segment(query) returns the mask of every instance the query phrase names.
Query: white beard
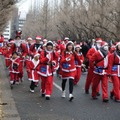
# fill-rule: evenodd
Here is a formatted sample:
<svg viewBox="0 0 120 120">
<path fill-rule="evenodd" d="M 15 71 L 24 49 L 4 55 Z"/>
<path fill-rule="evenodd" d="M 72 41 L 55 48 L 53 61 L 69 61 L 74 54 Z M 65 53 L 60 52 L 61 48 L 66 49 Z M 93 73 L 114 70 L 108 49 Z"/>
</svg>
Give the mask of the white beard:
<svg viewBox="0 0 120 120">
<path fill-rule="evenodd" d="M 21 43 L 22 43 L 21 40 L 15 40 L 15 43 L 17 47 L 20 47 Z"/>
</svg>

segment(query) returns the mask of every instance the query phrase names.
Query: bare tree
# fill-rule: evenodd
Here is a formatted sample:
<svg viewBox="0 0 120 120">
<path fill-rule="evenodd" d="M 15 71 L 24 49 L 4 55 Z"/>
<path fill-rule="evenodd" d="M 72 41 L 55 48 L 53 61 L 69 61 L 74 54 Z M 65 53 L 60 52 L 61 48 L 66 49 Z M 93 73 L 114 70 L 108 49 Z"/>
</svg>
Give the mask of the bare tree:
<svg viewBox="0 0 120 120">
<path fill-rule="evenodd" d="M 27 20 L 26 25 L 29 29 L 31 32 L 31 30 L 39 32 L 42 36 L 50 38 L 55 39 L 60 37 L 61 39 L 67 36 L 75 40 L 86 40 L 91 39 L 97 37 L 101 37 L 106 40 L 109 39 L 116 39 L 116 40 L 120 38 L 120 7 L 119 9 L 120 1 L 118 0 L 63 0 L 58 2 L 58 0 L 57 0 L 53 3 L 52 4 L 52 9 L 50 0 L 45 0 L 43 5 L 38 13 L 38 17 L 37 15 L 36 18 L 32 18 L 32 17 Z M 32 27 L 28 26 L 28 22 L 31 25 L 30 21 L 33 19 L 37 19 L 36 20 Z M 24 27 L 24 31 L 26 34 L 26 30 Z"/>
<path fill-rule="evenodd" d="M 0 32 L 3 32 L 4 28 L 5 28 L 6 24 L 10 18 L 10 14 L 14 9 L 15 6 L 13 6 L 21 0 L 17 1 L 19 0 L 0 0 L 0 17 L 1 15 L 0 20 Z"/>
</svg>

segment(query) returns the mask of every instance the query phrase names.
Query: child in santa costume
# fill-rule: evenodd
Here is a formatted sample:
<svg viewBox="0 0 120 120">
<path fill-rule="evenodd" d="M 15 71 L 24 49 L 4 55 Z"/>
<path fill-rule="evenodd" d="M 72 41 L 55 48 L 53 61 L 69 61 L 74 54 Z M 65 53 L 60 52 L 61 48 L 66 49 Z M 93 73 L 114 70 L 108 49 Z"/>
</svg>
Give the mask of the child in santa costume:
<svg viewBox="0 0 120 120">
<path fill-rule="evenodd" d="M 81 62 L 79 65 L 78 62 L 79 64 L 78 60 L 75 60 L 76 69 L 76 73 L 74 81 L 74 85 L 77 85 L 78 81 L 79 82 L 81 75 L 81 69 L 84 59 L 82 52 L 79 50 L 81 50 L 81 46 L 80 45 L 76 45 L 75 47 L 75 51 L 76 53 L 79 57 L 79 59 Z"/>
<path fill-rule="evenodd" d="M 14 44 L 13 43 L 10 49 L 10 52 L 13 53 L 13 52 L 17 52 L 20 58 L 20 71 L 19 76 L 21 81 L 23 81 L 23 68 L 24 60 L 27 54 L 27 50 L 25 45 L 26 44 L 22 43 L 21 37 L 20 36 L 16 36 Z"/>
<path fill-rule="evenodd" d="M 5 59 L 6 68 L 8 68 L 9 64 L 10 57 L 12 56 L 11 51 L 10 53 L 10 48 L 13 43 L 14 45 L 14 40 L 10 39 L 9 40 L 6 47 L 5 45 L 2 50 L 2 54 L 4 55 Z"/>
<path fill-rule="evenodd" d="M 101 44 L 101 46 L 100 50 L 97 51 L 99 52 L 95 52 L 91 58 L 90 61 L 90 68 L 94 69 L 94 74 L 92 82 L 93 83 L 92 86 L 92 97 L 93 99 L 97 99 L 97 92 L 96 90 L 100 82 L 101 82 L 102 90 L 102 96 L 103 102 L 108 102 L 108 78 L 107 74 L 108 64 L 108 60 L 109 52 L 108 43 L 107 43 L 103 41 Z"/>
<path fill-rule="evenodd" d="M 38 72 L 40 63 L 39 56 L 40 58 L 40 54 L 39 53 L 35 53 L 34 56 L 34 58 L 30 61 L 27 63 L 26 67 L 28 74 L 28 78 L 31 82 L 30 88 L 30 92 L 34 93 L 34 90 L 36 86 L 36 83 L 40 82 L 39 81 L 39 77 Z"/>
<path fill-rule="evenodd" d="M 119 41 L 116 45 L 116 51 L 115 49 L 114 53 L 112 53 L 109 57 L 109 64 L 108 71 L 110 72 L 108 72 L 111 77 L 113 85 L 113 88 L 110 94 L 112 94 L 110 96 L 112 100 L 114 96 L 115 103 L 116 102 L 120 102 L 120 43 Z"/>
<path fill-rule="evenodd" d="M 72 41 L 69 41 L 66 45 L 66 49 L 63 53 L 61 57 L 60 63 L 62 74 L 62 97 L 64 98 L 66 97 L 65 92 L 66 92 L 65 89 L 67 80 L 69 80 L 69 101 L 72 101 L 74 99 L 73 94 L 73 84 L 76 73 L 76 68 L 75 61 L 77 60 L 79 65 L 80 63 L 81 65 L 81 60 L 80 60 L 78 55 L 74 52 L 74 45 Z"/>
<path fill-rule="evenodd" d="M 16 84 L 14 83 L 19 84 L 19 80 L 20 66 L 20 60 L 17 52 L 13 52 L 12 57 L 9 62 L 9 68 L 10 76 L 10 80 L 11 88 L 13 88 L 13 85 Z"/>
<path fill-rule="evenodd" d="M 40 61 L 41 65 L 40 63 L 40 68 L 38 73 L 40 74 L 41 78 L 41 87 L 42 97 L 46 96 L 44 97 L 46 97 L 46 100 L 50 100 L 51 94 L 52 94 L 53 84 L 53 74 L 54 70 L 56 67 L 58 60 L 58 55 L 57 53 L 53 51 L 53 45 L 52 41 L 48 41 L 46 45 L 46 49 L 45 50 L 41 52 Z"/>
</svg>

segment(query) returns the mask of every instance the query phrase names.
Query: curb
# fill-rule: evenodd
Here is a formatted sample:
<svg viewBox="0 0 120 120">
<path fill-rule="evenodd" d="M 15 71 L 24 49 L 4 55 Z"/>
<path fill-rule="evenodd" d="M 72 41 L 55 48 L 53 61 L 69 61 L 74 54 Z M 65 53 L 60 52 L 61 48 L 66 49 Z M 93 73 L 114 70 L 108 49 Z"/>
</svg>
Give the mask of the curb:
<svg viewBox="0 0 120 120">
<path fill-rule="evenodd" d="M 1 100 L 2 104 L 1 102 L 2 108 L 2 115 L 0 113 L 0 116 L 2 116 L 2 119 L 0 119 L 1 120 L 20 120 L 20 117 L 16 107 L 15 102 L 13 98 L 9 83 L 9 81 L 7 76 L 8 72 L 7 75 L 5 69 L 3 62 L 3 58 L 4 57 L 0 56 L 0 62 L 1 60 L 0 66 L 1 70 L 0 75 L 1 86 L 0 84 L 1 88 L 0 86 L 1 90 Z M 1 106 L 0 108 L 1 110 Z"/>
</svg>

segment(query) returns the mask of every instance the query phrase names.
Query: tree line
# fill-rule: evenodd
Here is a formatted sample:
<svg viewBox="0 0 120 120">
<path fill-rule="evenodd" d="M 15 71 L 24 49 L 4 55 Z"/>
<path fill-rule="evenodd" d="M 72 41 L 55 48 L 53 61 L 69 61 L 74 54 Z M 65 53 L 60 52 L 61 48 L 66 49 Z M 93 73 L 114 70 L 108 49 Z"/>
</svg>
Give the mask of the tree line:
<svg viewBox="0 0 120 120">
<path fill-rule="evenodd" d="M 37 10 L 35 6 L 29 11 L 25 25 L 23 29 L 23 33 L 24 37 L 30 36 L 34 36 L 38 34 L 42 35 L 46 38 L 55 40 L 56 39 L 62 39 L 67 36 L 68 37 L 73 40 L 78 40 L 82 41 L 92 39 L 97 37 L 101 37 L 106 40 L 119 40 L 120 38 L 120 1 L 118 0 L 44 0 L 44 3 L 36 7 L 38 8 Z"/>
</svg>

